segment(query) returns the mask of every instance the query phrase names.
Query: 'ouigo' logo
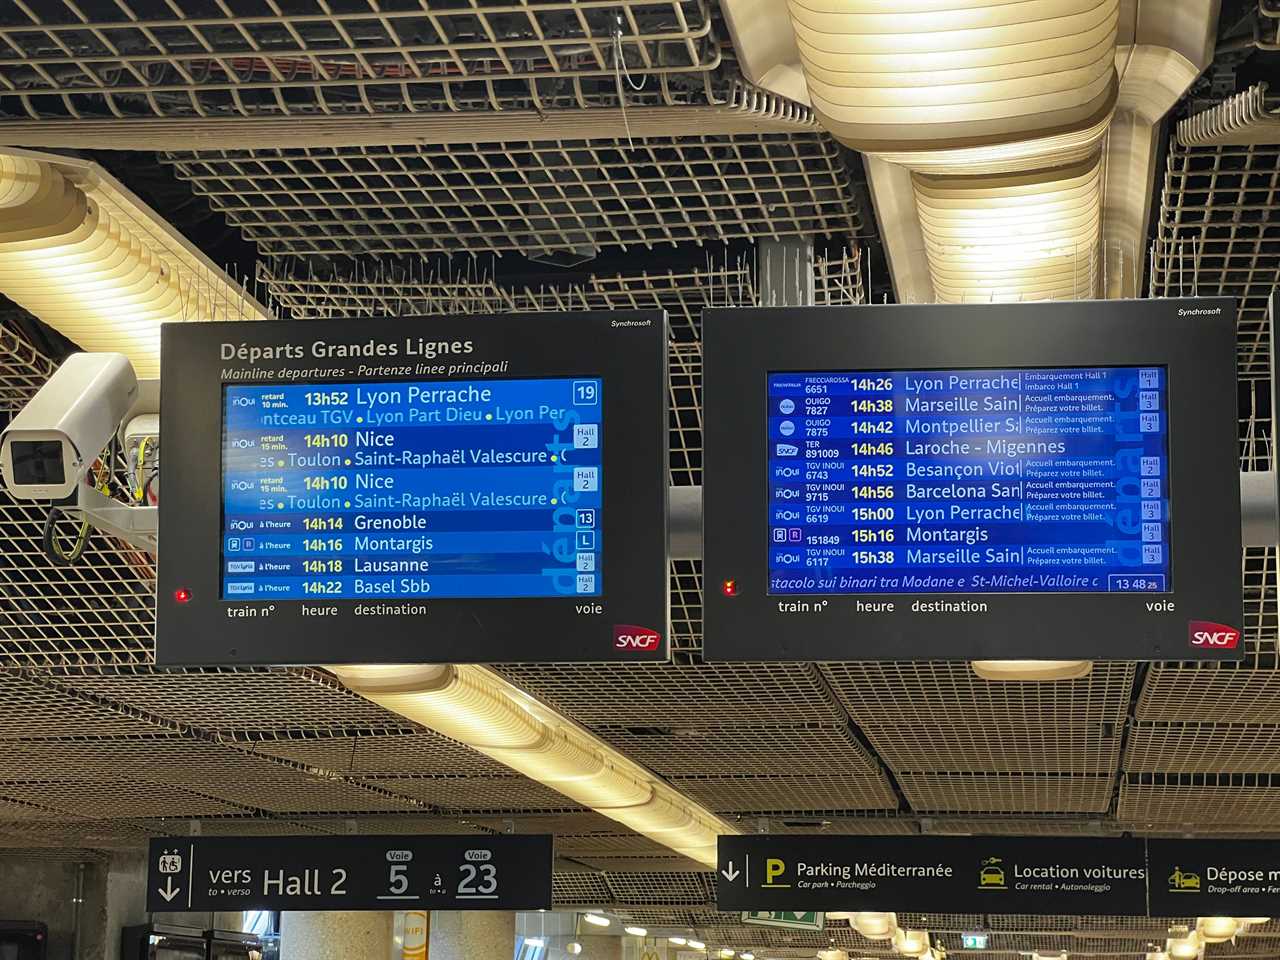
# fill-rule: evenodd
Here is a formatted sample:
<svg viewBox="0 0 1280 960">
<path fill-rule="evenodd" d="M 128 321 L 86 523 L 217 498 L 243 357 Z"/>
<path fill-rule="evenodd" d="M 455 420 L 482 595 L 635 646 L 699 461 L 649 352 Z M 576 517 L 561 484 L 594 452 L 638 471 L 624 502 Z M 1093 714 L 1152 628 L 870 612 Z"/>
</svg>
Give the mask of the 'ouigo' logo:
<svg viewBox="0 0 1280 960">
<path fill-rule="evenodd" d="M 1233 650 L 1237 648 L 1240 641 L 1240 631 L 1236 628 L 1214 622 L 1193 620 L 1189 622 L 1189 643 L 1191 647 L 1199 649 L 1220 650 Z"/>
<path fill-rule="evenodd" d="M 641 652 L 658 651 L 661 641 L 661 634 L 649 628 L 632 625 L 615 625 L 614 632 L 614 649 L 635 652 Z"/>
</svg>

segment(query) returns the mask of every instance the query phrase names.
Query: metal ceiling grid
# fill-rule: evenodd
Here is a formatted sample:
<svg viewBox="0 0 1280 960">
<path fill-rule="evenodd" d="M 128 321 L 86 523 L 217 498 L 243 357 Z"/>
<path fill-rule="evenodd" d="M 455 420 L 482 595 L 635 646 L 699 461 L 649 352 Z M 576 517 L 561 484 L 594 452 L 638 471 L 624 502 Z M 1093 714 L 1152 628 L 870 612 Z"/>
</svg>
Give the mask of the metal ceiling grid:
<svg viewBox="0 0 1280 960">
<path fill-rule="evenodd" d="M 20 335 L 0 321 L 0 412 L 16 411 L 35 393 L 56 367 L 55 363 L 29 343 Z"/>
<path fill-rule="evenodd" d="M 49 812 L 42 819 L 59 820 L 68 816 L 104 820 L 150 818 L 187 818 L 249 813 L 245 808 L 199 792 L 163 782 L 121 778 L 117 780 L 42 780 L 0 781 L 0 799 L 35 805 Z M 0 819 L 10 816 L 6 811 L 0 810 Z"/>
<path fill-rule="evenodd" d="M 577 811 L 552 813 L 542 812 L 529 812 L 516 818 L 508 815 L 473 816 L 463 821 L 493 832 L 502 833 L 508 832 L 514 827 L 518 833 L 550 833 L 558 836 L 580 834 L 616 835 L 622 829 L 618 823 L 594 811 L 583 810 Z M 636 837 L 640 835 L 627 834 Z"/>
<path fill-rule="evenodd" d="M 552 892 L 554 904 L 559 907 L 576 906 L 598 907 L 610 902 L 610 891 L 601 872 L 580 872 L 556 871 L 552 878 Z"/>
<path fill-rule="evenodd" d="M 297 319 L 566 311 L 665 309 L 668 313 L 672 344 L 673 405 L 700 413 L 696 392 L 700 384 L 701 311 L 708 306 L 762 306 L 753 257 L 718 260 L 709 254 L 705 267 L 629 274 L 593 275 L 576 284 L 539 286 L 503 285 L 496 278 L 451 274 L 411 265 L 406 272 L 362 264 L 356 271 L 340 276 L 321 276 L 297 263 L 258 263 L 256 279 L 266 286 L 272 300 Z M 815 256 L 815 304 L 844 305 L 865 302 L 865 286 L 860 247 L 854 245 L 837 256 Z M 700 441 L 681 446 L 700 453 Z"/>
<path fill-rule="evenodd" d="M 80 738 L 89 733 L 98 737 L 121 736 L 152 736 L 169 732 L 165 728 L 149 722 L 135 711 L 118 709 L 79 698 L 70 698 L 33 680 L 16 673 L 0 670 L 0 744 L 10 741 Z"/>
<path fill-rule="evenodd" d="M 390 789 L 379 789 L 377 781 L 361 782 L 313 774 L 278 765 L 269 776 L 260 779 L 253 777 L 219 779 L 216 774 L 204 781 L 201 788 L 204 792 L 244 807 L 271 813 L 290 814 L 329 813 L 340 814 L 366 812 L 421 810 L 421 805 L 413 798 Z"/>
<path fill-rule="evenodd" d="M 445 810 L 463 812 L 478 816 L 486 813 L 505 812 L 573 810 L 576 806 L 563 795 L 544 785 L 521 776 L 508 775 L 493 777 L 422 777 L 370 778 L 365 782 Z"/>
<path fill-rule="evenodd" d="M 600 248 L 799 235 L 857 235 L 861 225 L 843 152 L 824 134 L 765 134 L 685 137 L 370 147 L 219 151 L 163 154 L 163 159 L 268 258 L 295 256 L 417 256 L 431 252 L 517 252 L 532 254 L 574 251 L 590 257 Z"/>
<path fill-rule="evenodd" d="M 987 929 L 987 916 L 982 914 L 950 914 L 899 912 L 897 916 L 900 924 L 908 929 L 924 929 L 932 931 L 981 931 Z"/>
<path fill-rule="evenodd" d="M 214 783 L 222 779 L 270 779 L 288 771 L 269 761 L 256 758 L 218 743 L 177 736 L 148 736 L 127 738 L 99 738 L 17 741 L 6 743 L 0 757 L 0 780 L 19 780 L 28 778 L 37 770 L 42 780 L 119 780 L 124 771 L 135 772 L 144 779 L 195 786 Z M 94 728 L 83 728 L 81 734 L 92 732 Z"/>
<path fill-rule="evenodd" d="M 47 507 L 34 503 L 16 501 L 0 491 L 0 540 L 6 548 L 0 552 L 0 668 L 9 667 L 144 663 L 151 659 L 155 588 L 155 567 L 147 556 L 97 532 L 89 537 L 81 564 L 61 567 L 50 562 L 41 545 Z M 6 371 L 25 369 L 11 364 L 4 367 Z"/>
<path fill-rule="evenodd" d="M 1087 678 L 1038 684 L 989 682 L 978 677 L 966 663 L 934 661 L 900 662 L 853 661 L 819 666 L 850 716 L 860 725 L 893 724 L 930 728 L 942 718 L 953 724 L 988 725 L 1012 722 L 1053 725 L 1121 723 L 1125 716 L 1136 669 L 1133 663 L 1097 662 Z M 866 696 L 868 690 L 878 691 L 878 696 Z"/>
<path fill-rule="evenodd" d="M 115 0 L 110 4 L 87 4 L 79 0 L 5 0 L 0 6 L 0 98 L 8 114 L 47 118 L 382 114 L 450 110 L 579 107 L 620 101 L 626 72 L 628 104 L 688 102 L 712 97 L 710 74 L 722 61 L 708 0 L 536 0 L 532 2 L 443 3 L 425 0 L 244 0 L 233 5 L 192 0 Z"/>
<path fill-rule="evenodd" d="M 986 919 L 991 930 L 1034 932 L 1039 931 L 1066 931 L 1081 934 L 1139 937 L 1150 935 L 1165 938 L 1170 925 L 1180 923 L 1195 926 L 1195 918 L 1156 918 L 1133 916 L 1061 915 L 1057 916 L 1002 914 L 990 914 Z"/>
<path fill-rule="evenodd" d="M 167 721 L 225 733 L 245 734 L 258 731 L 283 732 L 331 731 L 338 733 L 349 729 L 406 733 L 407 721 L 351 692 L 331 676 L 316 670 L 296 668 L 156 670 L 152 667 L 99 672 L 77 671 L 48 676 L 44 682 L 74 693 L 86 694 L 119 703 Z"/>
<path fill-rule="evenodd" d="M 589 835 L 555 834 L 557 855 L 578 859 L 594 857 L 648 857 L 671 854 L 669 849 L 646 837 L 637 834 Z M 522 817 L 520 824 L 525 825 Z"/>
<path fill-rule="evenodd" d="M 920 774 L 895 772 L 896 779 L 912 809 L 918 812 L 1081 813 L 1105 813 L 1109 809 L 1113 788 L 1113 776 L 1076 776 L 939 773 Z"/>
<path fill-rule="evenodd" d="M 899 805 L 898 798 L 883 775 L 861 775 L 839 774 L 824 776 L 794 776 L 776 771 L 771 774 L 749 777 L 670 777 L 670 782 L 681 792 L 718 813 L 794 812 L 799 814 L 856 810 L 897 810 Z"/>
<path fill-rule="evenodd" d="M 32 821 L 7 821 L 0 819 L 0 845 L 57 848 L 72 844 L 104 850 L 128 850 L 144 846 L 151 833 L 141 825 L 128 821 Z M 0 802 L 0 815 L 5 805 Z"/>
<path fill-rule="evenodd" d="M 623 873 L 610 873 L 603 875 L 609 894 L 608 902 L 613 903 L 650 906 L 715 903 L 713 873 L 668 872 L 639 875 Z"/>
<path fill-rule="evenodd" d="M 1137 702 L 1135 717 L 1141 721 L 1238 724 L 1275 724 L 1280 716 L 1280 671 L 1273 654 L 1263 663 L 1245 661 L 1243 665 L 1216 664 L 1199 667 L 1189 664 L 1154 663 L 1150 667 Z"/>
<path fill-rule="evenodd" d="M 1171 139 L 1152 260 L 1151 296 L 1225 295 L 1240 299 L 1238 337 L 1240 377 L 1265 379 L 1269 374 L 1267 304 L 1280 268 L 1280 144 L 1255 145 L 1186 146 L 1175 138 Z"/>
<path fill-rule="evenodd" d="M 384 730 L 374 730 L 341 737 L 322 736 L 311 739 L 286 738 L 258 741 L 250 747 L 255 753 L 356 776 L 415 774 L 491 776 L 509 774 L 508 768 L 455 742 L 434 733 L 389 734 Z"/>
<path fill-rule="evenodd" d="M 594 726 L 592 731 L 635 760 L 666 777 L 773 775 L 784 769 L 788 775 L 880 775 L 880 765 L 855 738 L 847 726 L 812 724 L 793 726 L 776 726 L 763 724 L 739 725 L 699 728 Z"/>
<path fill-rule="evenodd" d="M 1280 726 L 1249 724 L 1178 724 L 1137 722 L 1130 727 L 1122 768 L 1131 772 L 1201 773 L 1255 773 L 1280 774 Z"/>
<path fill-rule="evenodd" d="M 651 726 L 657 717 L 666 725 L 690 728 L 741 725 L 746 704 L 767 705 L 771 723 L 842 723 L 847 718 L 829 698 L 809 665 L 794 663 L 756 664 L 715 663 L 684 666 L 669 664 L 549 665 L 508 664 L 496 668 L 506 679 L 584 724 Z"/>
<path fill-rule="evenodd" d="M 874 836 L 895 835 L 905 836 L 920 834 L 918 821 L 913 818 L 880 811 L 869 810 L 857 815 L 783 815 L 772 813 L 764 817 L 754 817 L 745 814 L 738 819 L 746 830 L 758 828 L 762 820 L 770 833 L 783 834 L 820 834 Z"/>
<path fill-rule="evenodd" d="M 666 856 L 632 857 L 578 856 L 574 859 L 594 869 L 614 873 L 640 873 L 645 874 L 657 872 L 695 873 L 705 871 L 705 865 L 690 859 L 676 855 Z"/>
<path fill-rule="evenodd" d="M 294 821 L 305 827 L 315 830 L 335 833 L 368 835 L 389 834 L 410 834 L 433 835 L 468 834 L 482 835 L 488 832 L 456 817 L 396 814 L 370 814 L 360 813 L 337 819 L 304 819 Z"/>
<path fill-rule="evenodd" d="M 864 724 L 860 727 L 878 756 L 896 772 L 960 772 L 1113 774 L 1118 765 L 1121 740 L 1119 724 L 1039 723 L 962 724 L 945 720 L 923 727 L 896 724 L 876 725 Z"/>
<path fill-rule="evenodd" d="M 1213 824 L 1236 826 L 1253 825 L 1278 829 L 1276 825 L 1280 820 L 1280 778 L 1264 774 L 1133 774 L 1121 780 L 1116 815 L 1119 820 L 1168 825 L 1184 825 L 1186 832 L 1199 832 L 1202 825 Z"/>
<path fill-rule="evenodd" d="M 1123 832 L 1112 820 L 1102 818 L 1082 820 L 1077 817 L 1061 816 L 1046 816 L 1034 819 L 999 817 L 934 819 L 922 817 L 921 824 L 922 832 L 934 835 L 1064 836 L 1091 837 L 1118 836 Z"/>
</svg>

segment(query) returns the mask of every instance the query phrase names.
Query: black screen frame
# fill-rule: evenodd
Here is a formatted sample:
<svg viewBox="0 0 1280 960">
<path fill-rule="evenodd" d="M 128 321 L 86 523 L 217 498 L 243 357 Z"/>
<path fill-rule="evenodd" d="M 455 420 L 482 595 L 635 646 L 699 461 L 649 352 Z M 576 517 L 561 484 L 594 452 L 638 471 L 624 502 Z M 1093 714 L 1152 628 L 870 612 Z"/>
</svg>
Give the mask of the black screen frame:
<svg viewBox="0 0 1280 960">
<path fill-rule="evenodd" d="M 1244 655 L 1243 640 L 1230 650 L 1207 650 L 1189 645 L 1189 621 L 1209 621 L 1240 628 L 1243 620 L 1234 300 L 1216 299 L 1060 303 L 716 309 L 704 311 L 704 652 L 708 660 L 772 661 L 1057 659 L 1120 660 L 1236 660 Z M 1112 366 L 1163 366 L 1168 375 L 1171 590 L 1165 593 L 799 594 L 783 597 L 767 594 L 768 510 L 766 405 L 748 394 L 765 390 L 769 372 Z M 987 604 L 985 613 L 936 613 L 911 606 L 967 598 Z M 1173 605 L 1148 612 L 1147 603 Z"/>
<path fill-rule="evenodd" d="M 415 318 L 167 324 L 162 327 L 161 445 L 165 459 L 165 483 L 161 499 L 156 658 L 160 665 L 289 665 L 293 664 L 665 661 L 669 637 L 667 512 L 668 506 L 667 322 L 663 310 Z M 524 379 L 578 376 L 603 380 L 603 539 L 614 547 L 602 556 L 605 595 L 597 597 L 457 599 L 237 600 L 221 599 L 223 384 L 315 383 Z M 399 343 L 407 337 L 473 343 L 473 351 L 464 356 L 316 359 L 311 344 Z M 384 378 L 357 375 L 360 365 L 447 364 L 452 361 L 506 363 L 506 369 L 450 376 L 414 373 Z M 294 357 L 262 360 L 221 359 L 222 344 L 297 348 Z M 356 605 L 425 605 L 426 615 L 355 616 Z M 635 636 L 634 626 L 661 635 L 653 650 L 618 642 L 619 634 Z M 264 369 L 277 376 L 223 379 L 223 372 Z M 297 379 L 279 374 L 317 368 L 330 370 L 329 377 Z M 336 615 L 302 616 L 304 607 L 338 607 Z"/>
</svg>

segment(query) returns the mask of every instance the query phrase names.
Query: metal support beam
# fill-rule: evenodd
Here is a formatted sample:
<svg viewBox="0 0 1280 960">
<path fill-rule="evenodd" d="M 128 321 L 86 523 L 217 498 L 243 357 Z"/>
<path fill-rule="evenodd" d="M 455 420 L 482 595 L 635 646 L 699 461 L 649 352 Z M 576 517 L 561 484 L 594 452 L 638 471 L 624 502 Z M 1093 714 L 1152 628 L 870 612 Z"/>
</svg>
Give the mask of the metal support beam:
<svg viewBox="0 0 1280 960">
<path fill-rule="evenodd" d="M 767 237 L 760 240 L 757 249 L 757 276 L 761 306 L 811 306 L 815 304 L 816 290 L 813 240 L 809 237 Z"/>
<path fill-rule="evenodd" d="M 1243 544 L 1247 547 L 1275 547 L 1280 539 L 1280 492 L 1277 487 L 1278 474 L 1272 471 L 1254 471 L 1240 473 L 1241 497 L 1241 517 Z M 669 537 L 670 557 L 674 560 L 702 560 L 702 489 L 699 485 L 670 487 L 670 530 Z"/>
</svg>

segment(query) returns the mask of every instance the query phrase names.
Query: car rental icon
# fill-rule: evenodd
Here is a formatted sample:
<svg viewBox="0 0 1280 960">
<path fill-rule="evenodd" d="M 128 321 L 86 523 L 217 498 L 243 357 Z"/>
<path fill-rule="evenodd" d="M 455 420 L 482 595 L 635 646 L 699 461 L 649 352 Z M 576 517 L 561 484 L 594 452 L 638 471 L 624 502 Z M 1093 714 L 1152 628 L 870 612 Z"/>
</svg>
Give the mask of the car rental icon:
<svg viewBox="0 0 1280 960">
<path fill-rule="evenodd" d="M 998 865 L 1002 862 L 1000 858 L 993 857 L 982 861 L 979 877 L 979 889 L 1005 889 L 1006 885 L 1005 871 Z"/>
</svg>

